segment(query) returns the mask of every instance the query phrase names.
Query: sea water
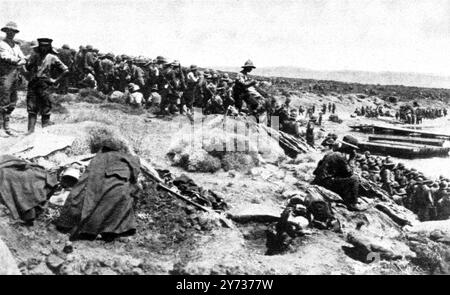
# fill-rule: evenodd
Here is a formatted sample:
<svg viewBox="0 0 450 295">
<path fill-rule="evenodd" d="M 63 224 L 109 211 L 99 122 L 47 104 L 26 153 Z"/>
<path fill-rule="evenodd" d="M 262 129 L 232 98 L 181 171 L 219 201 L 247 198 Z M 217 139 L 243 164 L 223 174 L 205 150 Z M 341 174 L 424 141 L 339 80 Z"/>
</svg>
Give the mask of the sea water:
<svg viewBox="0 0 450 295">
<path fill-rule="evenodd" d="M 415 168 L 426 176 L 432 179 L 435 179 L 442 175 L 447 178 L 450 178 L 450 154 L 446 157 L 423 158 L 421 159 L 408 159 L 396 158 L 392 157 L 395 162 L 400 162 L 404 163 L 407 168 Z M 416 126 L 423 131 L 434 132 L 442 134 L 450 135 L 450 117 L 445 117 L 432 120 L 426 120 L 421 124 Z M 350 133 L 360 139 L 368 139 L 369 134 L 362 133 L 354 131 Z M 446 141 L 445 146 L 450 146 L 450 141 Z M 396 127 L 403 127 L 400 125 L 396 125 Z"/>
<path fill-rule="evenodd" d="M 424 175 L 433 179 L 437 178 L 441 175 L 447 178 L 450 178 L 450 155 L 446 157 L 439 157 L 420 159 L 396 159 L 396 161 L 400 161 L 404 162 L 407 167 L 415 168 L 419 171 L 425 174 Z M 434 120 L 425 120 L 423 125 L 422 130 L 426 131 L 433 132 L 450 135 L 450 119 L 447 117 Z M 446 141 L 445 146 L 450 146 L 450 141 Z"/>
</svg>

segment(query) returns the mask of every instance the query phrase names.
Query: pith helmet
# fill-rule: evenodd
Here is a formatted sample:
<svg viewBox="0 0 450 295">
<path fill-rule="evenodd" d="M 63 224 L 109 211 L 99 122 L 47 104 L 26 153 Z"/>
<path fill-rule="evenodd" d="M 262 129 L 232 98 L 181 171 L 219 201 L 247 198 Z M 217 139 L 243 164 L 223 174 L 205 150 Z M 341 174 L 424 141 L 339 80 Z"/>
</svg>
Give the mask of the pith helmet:
<svg viewBox="0 0 450 295">
<path fill-rule="evenodd" d="M 247 60 L 242 68 L 254 68 L 252 69 L 256 68 L 251 60 Z"/>
<path fill-rule="evenodd" d="M 129 89 L 133 92 L 140 90 L 140 88 L 137 84 L 131 83 L 129 83 L 128 86 Z"/>
<path fill-rule="evenodd" d="M 19 31 L 17 24 L 15 22 L 9 21 L 11 22 L 8 22 L 5 26 L 1 28 L 1 31 L 5 32 L 9 30 L 15 31 L 17 34 Z"/>
<path fill-rule="evenodd" d="M 165 57 L 161 56 L 157 56 L 156 58 L 156 62 L 159 64 L 165 64 L 167 63 L 167 59 Z"/>
<path fill-rule="evenodd" d="M 404 188 L 400 188 L 397 192 L 396 194 L 402 196 L 402 195 L 406 195 L 407 193 L 405 189 Z"/>
<path fill-rule="evenodd" d="M 66 49 L 70 49 L 70 46 L 67 44 L 65 44 L 61 46 L 63 47 L 61 48 Z"/>
</svg>

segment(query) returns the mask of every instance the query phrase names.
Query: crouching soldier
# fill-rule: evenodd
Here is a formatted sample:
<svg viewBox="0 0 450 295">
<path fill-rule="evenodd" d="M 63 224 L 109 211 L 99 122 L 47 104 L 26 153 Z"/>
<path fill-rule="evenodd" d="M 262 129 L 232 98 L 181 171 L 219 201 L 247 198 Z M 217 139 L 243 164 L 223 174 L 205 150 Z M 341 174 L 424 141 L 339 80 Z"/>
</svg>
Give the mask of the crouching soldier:
<svg viewBox="0 0 450 295">
<path fill-rule="evenodd" d="M 51 86 L 57 84 L 68 72 L 67 66 L 57 57 L 57 53 L 52 49 L 52 40 L 47 38 L 40 38 L 38 41 L 38 46 L 33 48 L 34 50 L 25 68 L 29 71 L 29 81 L 27 95 L 28 128 L 28 133 L 34 132 L 36 122 L 38 113 L 40 113 L 42 117 L 42 128 L 46 127 L 52 124 L 50 121 L 51 104 L 50 95 Z"/>
<path fill-rule="evenodd" d="M 129 94 L 128 92 L 127 102 L 134 107 L 139 108 L 140 108 L 143 106 L 144 98 L 142 92 L 140 92 L 140 87 L 137 85 L 133 83 L 130 83 L 128 86 Z"/>
<path fill-rule="evenodd" d="M 357 203 L 359 195 L 359 186 L 360 182 L 358 176 L 354 173 L 345 156 L 345 155 L 336 151 L 341 147 L 337 142 L 333 147 L 333 152 L 326 154 L 319 162 L 317 167 L 314 171 L 315 178 L 312 183 L 318 185 L 322 186 L 340 195 L 350 210 L 354 210 L 358 211 L 361 210 L 357 207 Z"/>
</svg>

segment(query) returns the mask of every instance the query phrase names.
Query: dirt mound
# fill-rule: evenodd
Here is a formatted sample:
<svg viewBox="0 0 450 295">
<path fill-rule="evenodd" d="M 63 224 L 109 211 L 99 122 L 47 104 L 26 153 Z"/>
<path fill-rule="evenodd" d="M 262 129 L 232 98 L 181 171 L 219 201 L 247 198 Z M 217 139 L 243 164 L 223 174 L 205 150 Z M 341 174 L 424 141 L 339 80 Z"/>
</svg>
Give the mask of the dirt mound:
<svg viewBox="0 0 450 295">
<path fill-rule="evenodd" d="M 194 246 L 196 239 L 196 235 L 202 232 L 211 230 L 215 227 L 220 226 L 220 223 L 210 217 L 205 213 L 199 212 L 196 208 L 176 199 L 167 193 L 157 190 L 155 183 L 143 182 L 143 190 L 140 190 L 135 207 L 138 219 L 138 231 L 144 231 L 150 227 L 158 231 L 156 236 L 159 243 L 155 244 L 150 244 L 147 246 L 157 252 L 172 251 L 177 249 L 182 242 L 186 246 Z"/>
<path fill-rule="evenodd" d="M 226 170 L 234 169 L 239 170 L 246 170 L 259 165 L 262 162 L 275 162 L 284 157 L 284 153 L 276 139 L 271 137 L 268 133 L 264 133 L 253 128 L 244 122 L 228 117 L 225 120 L 223 116 L 209 116 L 199 124 L 195 124 L 181 129 L 170 146 L 168 154 L 174 164 L 183 167 L 189 171 L 214 172 L 222 168 Z"/>
<path fill-rule="evenodd" d="M 135 212 L 137 219 L 137 231 L 134 236 L 118 238 L 112 242 L 107 242 L 98 239 L 90 241 L 84 240 L 69 242 L 68 236 L 57 231 L 53 223 L 59 216 L 60 207 L 49 204 L 31 227 L 12 224 L 7 212 L 6 208 L 2 207 L 2 213 L 0 217 L 0 235 L 10 248 L 18 263 L 20 270 L 23 274 L 166 274 L 172 271 L 174 264 L 188 257 L 191 250 L 197 248 L 200 236 L 208 235 L 214 229 L 220 227 L 220 223 L 208 215 L 180 202 L 167 193 L 157 190 L 155 184 L 148 182 L 142 182 L 142 188 L 136 195 Z"/>
</svg>

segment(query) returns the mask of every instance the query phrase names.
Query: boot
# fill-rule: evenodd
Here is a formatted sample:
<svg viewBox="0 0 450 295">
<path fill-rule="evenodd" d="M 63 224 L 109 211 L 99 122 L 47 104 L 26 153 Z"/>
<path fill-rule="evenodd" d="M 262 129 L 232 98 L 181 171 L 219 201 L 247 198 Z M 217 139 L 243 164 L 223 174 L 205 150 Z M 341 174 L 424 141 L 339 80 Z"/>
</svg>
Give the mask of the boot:
<svg viewBox="0 0 450 295">
<path fill-rule="evenodd" d="M 42 128 L 49 127 L 47 126 L 54 125 L 54 123 L 50 121 L 50 115 L 42 115 Z"/>
<path fill-rule="evenodd" d="M 37 120 L 37 115 L 35 114 L 29 114 L 28 117 L 28 130 L 27 134 L 29 134 L 34 133 L 35 129 L 35 127 Z"/>
<path fill-rule="evenodd" d="M 3 117 L 3 126 L 5 130 L 5 133 L 10 136 L 15 136 L 17 135 L 13 133 L 10 128 L 10 119 L 9 114 L 5 114 L 4 112 Z"/>
</svg>

